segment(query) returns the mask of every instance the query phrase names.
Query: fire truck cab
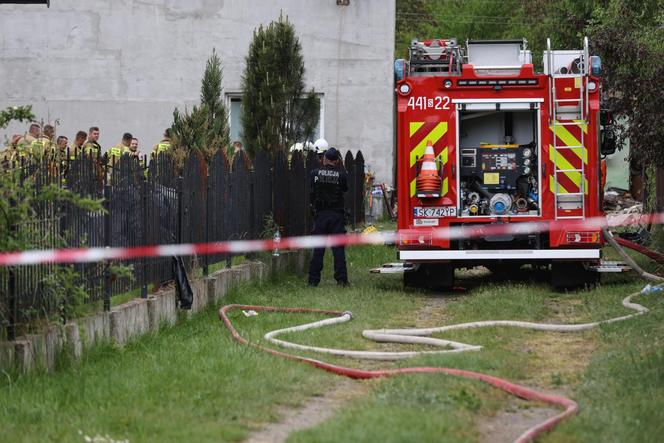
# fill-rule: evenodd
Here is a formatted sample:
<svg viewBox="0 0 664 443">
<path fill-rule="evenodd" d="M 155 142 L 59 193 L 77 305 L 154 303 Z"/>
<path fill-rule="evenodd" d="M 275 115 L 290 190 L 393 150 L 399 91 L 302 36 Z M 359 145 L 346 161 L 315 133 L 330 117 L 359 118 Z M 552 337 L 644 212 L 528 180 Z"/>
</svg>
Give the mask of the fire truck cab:
<svg viewBox="0 0 664 443">
<path fill-rule="evenodd" d="M 482 265 L 506 277 L 525 263 L 550 268 L 553 285 L 561 288 L 595 283 L 600 275 L 591 268 L 599 263 L 603 240 L 599 227 L 585 227 L 580 221 L 602 215 L 599 141 L 600 131 L 600 58 L 590 55 L 587 37 L 581 50 L 552 50 L 550 44 L 543 54 L 543 73 L 536 72 L 525 40 L 468 41 L 464 48 L 454 39 L 412 41 L 409 59 L 395 61 L 397 126 L 398 258 L 407 264 L 404 280 L 406 285 L 436 288 L 453 286 L 455 268 Z M 496 230 L 496 225 L 508 226 L 530 222 L 551 223 L 545 230 L 520 233 Z M 489 235 L 476 234 L 483 225 L 494 228 Z M 450 228 L 455 235 L 437 235 L 442 228 Z M 465 236 L 464 229 L 475 234 Z"/>
</svg>

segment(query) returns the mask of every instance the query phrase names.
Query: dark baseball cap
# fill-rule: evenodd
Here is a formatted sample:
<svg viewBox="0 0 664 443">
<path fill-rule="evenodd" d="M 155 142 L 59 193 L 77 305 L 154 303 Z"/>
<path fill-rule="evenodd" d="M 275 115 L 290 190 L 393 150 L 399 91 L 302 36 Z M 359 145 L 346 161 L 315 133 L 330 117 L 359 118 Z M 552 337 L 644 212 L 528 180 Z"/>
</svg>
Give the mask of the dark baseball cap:
<svg viewBox="0 0 664 443">
<path fill-rule="evenodd" d="M 336 148 L 332 147 L 325 152 L 324 156 L 329 160 L 336 160 L 341 158 L 341 154 L 340 153 Z"/>
</svg>

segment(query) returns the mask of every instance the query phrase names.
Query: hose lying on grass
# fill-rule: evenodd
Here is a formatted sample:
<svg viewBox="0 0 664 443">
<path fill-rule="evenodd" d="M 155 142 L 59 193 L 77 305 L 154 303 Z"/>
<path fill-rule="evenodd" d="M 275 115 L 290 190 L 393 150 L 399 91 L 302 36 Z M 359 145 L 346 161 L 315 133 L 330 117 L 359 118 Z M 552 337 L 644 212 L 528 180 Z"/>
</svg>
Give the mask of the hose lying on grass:
<svg viewBox="0 0 664 443">
<path fill-rule="evenodd" d="M 636 311 L 635 313 L 597 322 L 577 324 L 551 324 L 509 320 L 481 321 L 429 328 L 364 330 L 362 336 L 375 342 L 427 345 L 453 349 L 445 349 L 430 351 L 392 352 L 359 351 L 314 347 L 294 343 L 274 338 L 285 333 L 302 331 L 347 322 L 352 319 L 352 314 L 346 312 L 337 317 L 293 327 L 286 328 L 270 332 L 265 335 L 265 339 L 274 344 L 287 348 L 301 350 L 360 359 L 377 360 L 393 360 L 416 357 L 425 354 L 442 354 L 481 350 L 483 346 L 467 344 L 448 340 L 427 337 L 431 335 L 454 330 L 471 329 L 486 327 L 506 326 L 540 331 L 557 332 L 575 332 L 591 329 L 603 324 L 607 324 L 625 320 L 645 313 L 649 310 L 641 305 L 631 302 L 631 298 L 639 293 L 635 293 L 625 298 L 622 303 L 626 308 Z"/>
<path fill-rule="evenodd" d="M 658 252 L 636 243 L 621 237 L 614 237 L 615 241 L 620 245 L 634 250 L 650 258 L 660 264 L 664 264 L 664 255 Z"/>
<path fill-rule="evenodd" d="M 629 242 L 623 239 L 616 240 L 613 235 L 606 226 L 602 228 L 605 240 L 618 252 L 622 259 L 626 261 L 630 267 L 642 277 L 653 282 L 664 282 L 664 278 L 654 275 L 643 270 L 624 250 L 619 243 L 619 242 L 657 261 L 659 261 L 656 256 L 661 254 L 644 247 L 631 242 Z"/>
<path fill-rule="evenodd" d="M 290 354 L 249 342 L 238 333 L 227 314 L 231 311 L 240 309 L 267 312 L 300 313 L 315 313 L 334 317 L 328 319 L 273 331 L 266 334 L 265 338 L 272 343 L 287 348 L 362 359 L 385 360 L 393 360 L 413 357 L 424 354 L 478 351 L 483 347 L 447 340 L 425 337 L 432 334 L 455 330 L 485 327 L 505 326 L 552 332 L 573 332 L 586 330 L 602 325 L 626 320 L 647 313 L 647 308 L 630 300 L 641 293 L 637 292 L 626 297 L 622 300 L 622 305 L 637 312 L 603 321 L 578 324 L 551 324 L 504 320 L 498 321 L 479 321 L 432 328 L 366 330 L 362 333 L 365 338 L 380 342 L 418 344 L 423 344 L 447 348 L 433 351 L 392 352 L 360 351 L 333 349 L 302 345 L 275 338 L 280 334 L 307 330 L 347 322 L 352 319 L 352 314 L 347 312 L 301 308 L 289 308 L 247 305 L 227 305 L 220 309 L 219 316 L 231 333 L 234 339 L 242 344 L 248 345 L 274 355 L 305 363 L 336 374 L 356 379 L 363 379 L 422 373 L 442 373 L 481 381 L 523 399 L 543 402 L 554 406 L 563 407 L 564 411 L 530 428 L 520 435 L 515 441 L 519 443 L 532 441 L 543 433 L 550 430 L 563 420 L 578 412 L 578 404 L 572 400 L 558 395 L 548 394 L 489 375 L 476 372 L 452 368 L 430 367 L 418 367 L 377 370 L 366 370 L 343 367 L 307 357 Z M 622 249 L 613 238 L 609 230 L 604 230 L 607 240 L 640 275 L 647 279 L 662 282 L 662 278 L 643 271 Z"/>
</svg>

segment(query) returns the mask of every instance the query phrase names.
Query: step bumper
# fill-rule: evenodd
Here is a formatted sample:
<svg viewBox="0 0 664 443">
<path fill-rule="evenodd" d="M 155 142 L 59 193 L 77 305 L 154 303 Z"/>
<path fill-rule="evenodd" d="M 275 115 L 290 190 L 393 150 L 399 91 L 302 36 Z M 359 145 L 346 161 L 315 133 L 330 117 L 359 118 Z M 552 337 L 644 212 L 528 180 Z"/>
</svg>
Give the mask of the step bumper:
<svg viewBox="0 0 664 443">
<path fill-rule="evenodd" d="M 499 250 L 417 250 L 399 251 L 399 259 L 412 261 L 445 260 L 526 260 L 557 259 L 598 260 L 600 257 L 600 249 L 550 249 L 528 250 L 509 250 L 501 249 Z"/>
</svg>

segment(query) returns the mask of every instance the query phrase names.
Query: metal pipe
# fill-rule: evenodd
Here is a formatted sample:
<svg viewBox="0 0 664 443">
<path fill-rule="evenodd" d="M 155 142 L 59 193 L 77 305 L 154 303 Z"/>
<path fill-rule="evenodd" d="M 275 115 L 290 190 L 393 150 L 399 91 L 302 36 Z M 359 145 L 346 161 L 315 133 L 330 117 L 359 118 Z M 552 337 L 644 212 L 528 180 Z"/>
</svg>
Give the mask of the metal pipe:
<svg viewBox="0 0 664 443">
<path fill-rule="evenodd" d="M 50 0 L 16 0 L 10 1 L 0 0 L 0 4 L 46 4 L 48 8 L 49 6 L 50 8 Z"/>
</svg>

